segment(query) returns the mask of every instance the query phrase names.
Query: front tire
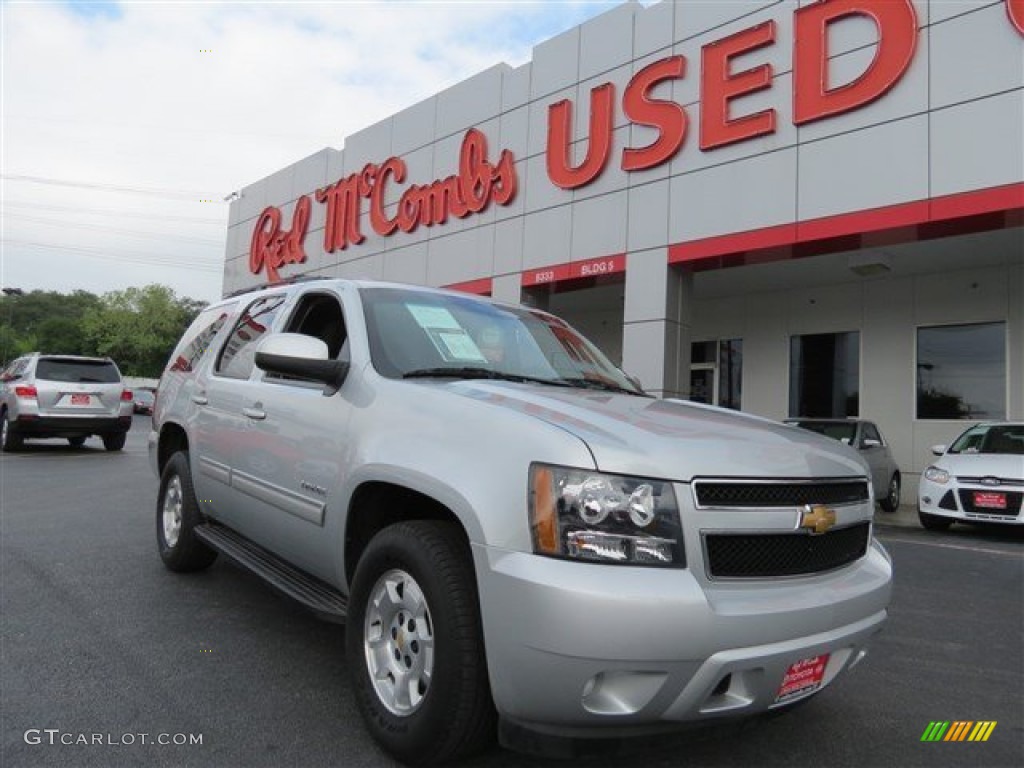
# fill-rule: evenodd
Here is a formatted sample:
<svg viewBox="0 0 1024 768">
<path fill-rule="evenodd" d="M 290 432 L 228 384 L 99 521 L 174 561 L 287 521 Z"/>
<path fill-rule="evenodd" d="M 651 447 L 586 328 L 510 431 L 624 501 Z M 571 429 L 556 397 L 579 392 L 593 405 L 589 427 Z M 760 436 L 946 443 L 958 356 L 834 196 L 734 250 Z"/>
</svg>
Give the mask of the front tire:
<svg viewBox="0 0 1024 768">
<path fill-rule="evenodd" d="M 887 496 L 879 502 L 880 506 L 883 511 L 891 513 L 896 511 L 899 505 L 900 497 L 900 488 L 901 482 L 899 473 L 894 473 L 889 483 Z"/>
<path fill-rule="evenodd" d="M 453 524 L 434 521 L 408 521 L 385 528 L 372 539 L 358 563 L 353 581 L 346 631 L 346 654 L 359 710 L 372 736 L 386 751 L 405 763 L 423 765 L 463 758 L 487 747 L 494 739 L 496 716 L 488 682 L 475 578 L 464 534 Z"/>
<path fill-rule="evenodd" d="M 102 436 L 104 447 L 107 451 L 118 451 L 122 450 L 126 442 L 127 432 L 119 432 Z"/>
<path fill-rule="evenodd" d="M 205 569 L 217 559 L 217 552 L 206 546 L 195 534 L 194 529 L 203 522 L 192 483 L 187 452 L 180 451 L 171 456 L 162 473 L 156 513 L 157 544 L 161 558 L 168 569 L 177 572 L 190 572 Z"/>
<path fill-rule="evenodd" d="M 8 421 L 6 409 L 0 412 L 0 448 L 4 452 L 13 452 L 21 450 L 23 446 L 23 438 L 17 433 L 16 428 Z"/>
<path fill-rule="evenodd" d="M 949 529 L 953 521 L 949 518 L 933 515 L 919 511 L 919 520 L 924 528 L 931 531 L 945 531 Z"/>
</svg>

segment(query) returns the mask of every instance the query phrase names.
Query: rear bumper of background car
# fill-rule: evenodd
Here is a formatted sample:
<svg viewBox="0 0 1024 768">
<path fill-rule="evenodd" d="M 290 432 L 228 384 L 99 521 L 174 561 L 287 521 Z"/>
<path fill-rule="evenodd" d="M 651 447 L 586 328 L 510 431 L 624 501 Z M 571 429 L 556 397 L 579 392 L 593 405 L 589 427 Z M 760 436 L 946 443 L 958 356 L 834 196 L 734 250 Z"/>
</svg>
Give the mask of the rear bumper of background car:
<svg viewBox="0 0 1024 768">
<path fill-rule="evenodd" d="M 130 413 L 125 416 L 112 417 L 104 416 L 91 417 L 77 416 L 42 416 L 30 414 L 20 414 L 14 425 L 19 436 L 28 438 L 35 437 L 74 437 L 94 435 L 102 435 L 125 432 L 131 428 L 132 418 Z"/>
</svg>

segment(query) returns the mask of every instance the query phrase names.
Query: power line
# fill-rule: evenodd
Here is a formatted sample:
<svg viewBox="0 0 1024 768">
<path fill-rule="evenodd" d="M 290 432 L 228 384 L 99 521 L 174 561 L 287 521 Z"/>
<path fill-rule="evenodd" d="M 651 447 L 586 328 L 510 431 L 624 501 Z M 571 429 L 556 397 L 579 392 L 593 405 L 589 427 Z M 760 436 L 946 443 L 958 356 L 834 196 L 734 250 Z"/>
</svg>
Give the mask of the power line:
<svg viewBox="0 0 1024 768">
<path fill-rule="evenodd" d="M 43 205 L 32 202 L 5 200 L 1 203 L 3 207 L 26 208 L 43 211 L 55 211 L 85 214 L 107 215 L 119 217 L 138 218 L 172 221 L 183 221 L 213 224 L 223 227 L 226 223 L 224 219 L 142 212 L 136 211 L 128 211 L 82 206 Z"/>
<path fill-rule="evenodd" d="M 19 245 L 82 254 L 93 258 L 97 258 L 125 263 L 212 272 L 219 272 L 223 269 L 221 265 L 192 257 L 164 256 L 156 254 L 119 253 L 79 247 L 56 245 L 25 240 L 2 238 L 0 242 L 11 245 Z"/>
<path fill-rule="evenodd" d="M 42 217 L 35 217 L 19 213 L 7 215 L 20 220 L 60 226 L 62 228 L 67 227 L 122 234 L 130 236 L 166 240 L 173 240 L 200 244 L 217 245 L 222 245 L 223 241 L 206 238 L 198 238 L 185 235 L 170 234 L 148 231 L 126 229 L 95 224 L 68 221 Z"/>
<path fill-rule="evenodd" d="M 0 174 L 0 178 L 10 181 L 19 181 L 45 185 L 89 189 L 108 192 L 166 198 L 170 199 L 189 200 L 195 202 L 205 199 L 215 199 L 220 200 L 222 196 L 213 194 L 208 197 L 205 193 L 152 188 L 123 186 L 119 185 L 94 183 L 24 175 Z"/>
</svg>

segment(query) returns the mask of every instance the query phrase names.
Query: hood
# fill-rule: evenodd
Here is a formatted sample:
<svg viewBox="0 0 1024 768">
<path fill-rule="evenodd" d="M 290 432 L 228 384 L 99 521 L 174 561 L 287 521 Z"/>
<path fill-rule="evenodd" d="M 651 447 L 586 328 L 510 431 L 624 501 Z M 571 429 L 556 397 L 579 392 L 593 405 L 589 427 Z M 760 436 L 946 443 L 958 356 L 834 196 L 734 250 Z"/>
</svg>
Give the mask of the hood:
<svg viewBox="0 0 1024 768">
<path fill-rule="evenodd" d="M 868 474 L 866 466 L 854 450 L 838 442 L 798 428 L 728 410 L 676 400 L 662 400 L 589 390 L 561 388 L 506 382 L 472 380 L 440 384 L 454 394 L 530 416 L 568 431 L 586 442 L 599 470 L 687 482 L 698 477 L 814 478 L 861 476 Z"/>
<path fill-rule="evenodd" d="M 1024 481 L 1024 455 L 1004 454 L 967 453 L 955 454 L 948 453 L 937 459 L 932 463 L 958 477 L 984 477 L 989 476 L 1020 481 Z"/>
</svg>

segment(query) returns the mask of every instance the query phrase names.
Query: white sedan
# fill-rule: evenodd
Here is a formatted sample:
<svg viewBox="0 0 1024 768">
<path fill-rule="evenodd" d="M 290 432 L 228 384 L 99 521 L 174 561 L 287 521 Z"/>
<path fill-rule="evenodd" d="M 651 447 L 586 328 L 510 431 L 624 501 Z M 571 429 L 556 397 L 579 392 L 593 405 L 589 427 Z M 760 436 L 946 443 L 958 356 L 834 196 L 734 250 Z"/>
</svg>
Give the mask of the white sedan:
<svg viewBox="0 0 1024 768">
<path fill-rule="evenodd" d="M 1022 509 L 1024 498 L 1024 423 L 999 422 L 979 424 L 966 430 L 948 448 L 943 445 L 933 446 L 932 451 L 939 458 L 922 473 L 918 494 L 918 508 L 921 525 L 930 530 L 945 530 L 955 521 L 1024 524 Z"/>
</svg>

